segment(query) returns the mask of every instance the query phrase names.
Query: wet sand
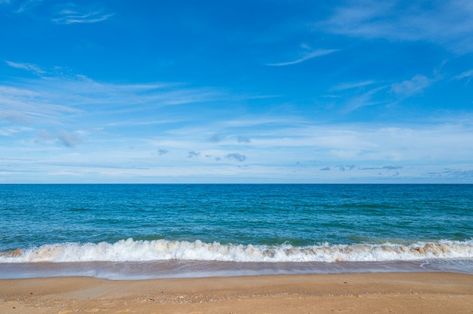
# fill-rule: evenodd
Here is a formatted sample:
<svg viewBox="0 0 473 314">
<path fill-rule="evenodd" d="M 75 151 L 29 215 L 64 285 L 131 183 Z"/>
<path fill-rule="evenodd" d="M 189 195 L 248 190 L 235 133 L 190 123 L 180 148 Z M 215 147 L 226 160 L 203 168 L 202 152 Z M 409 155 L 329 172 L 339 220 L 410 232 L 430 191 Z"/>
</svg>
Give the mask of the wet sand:
<svg viewBox="0 0 473 314">
<path fill-rule="evenodd" d="M 82 277 L 0 280 L 0 313 L 208 313 L 458 313 L 473 313 L 473 275 L 445 273 L 372 273 L 363 274 L 305 275 L 173 279 L 129 281 L 114 281 Z"/>
</svg>

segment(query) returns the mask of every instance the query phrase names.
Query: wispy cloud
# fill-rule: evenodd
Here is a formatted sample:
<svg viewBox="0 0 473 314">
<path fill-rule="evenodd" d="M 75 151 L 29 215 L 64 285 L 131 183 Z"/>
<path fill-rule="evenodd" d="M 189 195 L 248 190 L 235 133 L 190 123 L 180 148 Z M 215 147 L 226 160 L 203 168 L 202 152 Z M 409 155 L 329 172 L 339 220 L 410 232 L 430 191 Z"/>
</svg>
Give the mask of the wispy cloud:
<svg viewBox="0 0 473 314">
<path fill-rule="evenodd" d="M 237 136 L 237 142 L 240 143 L 251 143 L 251 138 L 244 136 Z"/>
<path fill-rule="evenodd" d="M 438 177 L 462 178 L 473 178 L 473 169 L 465 169 L 467 170 L 461 169 L 453 169 L 447 168 L 442 171 L 429 173 L 430 175 Z"/>
<path fill-rule="evenodd" d="M 34 88 L 28 87 L 0 85 L 0 120 L 8 121 L 12 123 L 29 125 L 35 122 L 50 123 L 62 117 L 72 114 L 78 113 L 82 110 L 66 105 L 62 105 L 56 102 L 57 100 L 55 96 L 48 93 L 51 91 L 41 91 Z"/>
<path fill-rule="evenodd" d="M 65 8 L 58 11 L 52 21 L 58 24 L 86 24 L 97 23 L 105 21 L 109 19 L 116 14 L 107 12 L 103 9 L 91 9 L 83 8 L 73 4 L 70 4 Z"/>
<path fill-rule="evenodd" d="M 433 80 L 430 79 L 423 75 L 416 75 L 410 79 L 397 83 L 393 84 L 391 88 L 392 92 L 401 96 L 411 96 L 415 94 L 420 93 L 432 84 Z"/>
<path fill-rule="evenodd" d="M 141 110 L 166 106 L 215 101 L 221 98 L 225 95 L 209 88 L 194 88 L 177 85 L 157 83 L 143 84 L 123 84 L 100 82 L 81 76 L 76 77 L 49 77 L 26 80 L 22 80 L 15 83 L 0 85 L 0 105 L 1 111 L 0 118 L 7 116 L 25 121 L 41 119 L 43 121 L 52 120 L 60 114 L 65 113 L 77 113 L 82 111 L 113 110 Z"/>
<path fill-rule="evenodd" d="M 42 143 L 42 142 L 51 143 L 56 143 L 60 145 L 68 148 L 72 148 L 82 142 L 82 140 L 80 136 L 80 132 L 74 132 L 63 130 L 58 132 L 54 132 L 42 130 L 38 133 L 37 142 Z"/>
<path fill-rule="evenodd" d="M 360 167 L 359 170 L 399 170 L 403 168 L 402 166 L 396 166 L 388 165 L 390 166 L 373 167 Z"/>
<path fill-rule="evenodd" d="M 381 86 L 379 87 L 373 88 L 367 91 L 357 95 L 349 99 L 344 105 L 342 111 L 344 113 L 350 113 L 361 108 L 369 106 L 376 105 L 382 103 L 380 100 L 375 100 L 375 96 L 382 91 L 386 90 L 386 86 Z"/>
<path fill-rule="evenodd" d="M 14 12 L 18 14 L 20 14 L 33 9 L 38 6 L 44 2 L 44 0 L 25 0 L 20 2 L 17 8 Z"/>
<path fill-rule="evenodd" d="M 222 134 L 216 133 L 209 137 L 209 141 L 213 143 L 223 143 L 224 141 L 227 143 L 232 143 L 234 142 L 242 144 L 246 144 L 251 143 L 251 138 L 244 136 L 240 135 L 236 136 L 226 134 Z"/>
<path fill-rule="evenodd" d="M 80 139 L 76 134 L 68 132 L 63 131 L 59 133 L 57 137 L 59 142 L 64 146 L 69 147 L 73 147 L 78 144 L 79 144 L 81 140 Z"/>
<path fill-rule="evenodd" d="M 379 86 L 371 86 L 373 83 L 370 81 L 350 84 L 350 83 L 339 85 L 339 89 L 333 91 L 343 92 L 347 90 L 355 89 L 366 86 L 370 86 L 368 90 L 364 89 L 349 98 L 344 104 L 342 109 L 342 113 L 350 113 L 365 107 L 384 104 L 397 103 L 410 97 L 412 97 L 422 92 L 435 82 L 435 79 L 429 78 L 423 75 L 418 74 L 409 79 Z"/>
<path fill-rule="evenodd" d="M 220 123 L 220 127 L 234 128 L 249 127 L 275 126 L 286 125 L 291 125 L 296 123 L 300 124 L 304 124 L 307 120 L 303 118 L 299 117 L 293 117 L 287 116 L 283 117 L 275 116 L 262 116 L 264 117 L 256 116 L 242 116 L 237 119 L 232 119 L 223 121 Z"/>
<path fill-rule="evenodd" d="M 307 53 L 300 57 L 296 59 L 288 61 L 283 62 L 271 63 L 265 64 L 268 66 L 273 66 L 277 67 L 294 65 L 299 64 L 312 59 L 319 57 L 326 56 L 338 51 L 338 49 L 318 49 Z"/>
<path fill-rule="evenodd" d="M 89 133 L 112 132 L 120 132 L 123 127 L 129 126 L 135 129 L 179 123 L 183 118 L 166 118 L 158 112 L 166 107 L 189 104 L 208 103 L 228 97 L 228 95 L 209 88 L 202 88 L 187 87 L 183 84 L 165 83 L 136 83 L 130 84 L 122 83 L 100 82 L 84 76 L 54 76 L 50 73 L 46 76 L 41 76 L 34 78 L 12 80 L 8 83 L 0 83 L 0 117 L 1 135 L 8 136 L 14 140 L 23 140 L 33 145 L 55 145 L 59 147 L 75 148 L 83 145 L 89 137 Z M 34 65 L 9 61 L 7 64 L 16 68 L 43 73 L 44 71 Z M 22 128 L 28 128 L 28 132 L 16 132 Z M 138 120 L 130 120 L 131 116 L 135 116 Z M 161 149 L 160 154 L 165 154 Z"/>
<path fill-rule="evenodd" d="M 355 169 L 355 165 L 339 165 L 334 167 L 338 169 L 338 170 L 343 172 L 348 171 L 353 171 L 351 170 Z"/>
<path fill-rule="evenodd" d="M 342 91 L 360 88 L 368 86 L 374 84 L 375 82 L 371 80 L 365 80 L 367 81 L 351 82 L 338 84 L 332 88 L 331 87 L 331 91 Z"/>
<path fill-rule="evenodd" d="M 331 17 L 315 25 L 316 29 L 322 29 L 332 33 L 364 38 L 380 38 L 392 40 L 415 41 L 426 41 L 441 45 L 451 50 L 462 53 L 473 51 L 473 43 L 471 39 L 473 32 L 473 2 L 466 0 L 451 0 L 423 2 L 395 0 L 384 1 L 368 0 L 360 1 L 346 1 L 344 5 L 337 8 Z"/>
<path fill-rule="evenodd" d="M 394 176 L 401 166 L 404 173 L 396 175 L 425 176 L 426 172 L 441 171 L 447 164 L 458 169 L 472 169 L 473 147 L 469 143 L 473 143 L 472 121 L 468 124 L 444 124 L 411 126 L 381 125 L 306 125 L 278 126 L 256 131 L 241 127 L 252 136 L 252 142 L 245 145 L 208 142 L 208 134 L 216 131 L 217 123 L 207 123 L 198 131 L 187 126 L 187 132 L 162 132 L 124 139 L 120 134 L 103 134 L 94 138 L 86 137 L 68 128 L 65 132 L 78 136 L 79 143 L 60 132 L 49 134 L 48 142 L 57 144 L 53 147 L 38 147 L 40 154 L 34 154 L 34 147 L 23 145 L 14 147 L 3 145 L 0 169 L 31 169 L 28 174 L 38 173 L 54 180 L 64 176 L 68 178 L 81 177 L 104 180 L 141 180 L 160 181 L 164 178 L 180 178 L 187 183 L 190 178 L 220 178 L 245 178 L 251 181 L 269 177 L 273 181 L 290 179 L 299 180 L 344 180 L 348 178 L 376 176 Z M 104 167 L 94 168 L 93 173 L 83 162 L 84 158 L 92 163 L 108 165 Z M 19 156 L 35 156 L 33 161 L 13 161 Z M 165 147 L 167 152 L 165 158 L 156 158 L 156 154 Z M 296 168 L 296 160 L 305 166 Z M 225 134 L 227 129 L 217 130 Z M 246 168 L 238 168 L 244 163 Z M 16 176 L 17 181 L 24 177 Z M 151 142 L 149 136 L 155 138 Z"/>
<path fill-rule="evenodd" d="M 454 79 L 459 80 L 466 80 L 468 84 L 473 78 L 473 69 L 471 69 L 463 72 L 455 76 Z"/>
<path fill-rule="evenodd" d="M 77 4 L 72 2 L 59 4 L 51 6 L 45 6 L 50 2 L 42 0 L 22 0 L 18 1 L 0 0 L 0 4 L 10 4 L 12 11 L 17 14 L 22 14 L 31 13 L 32 16 L 39 12 L 39 9 L 46 8 L 41 14 L 43 18 L 47 19 L 56 24 L 64 24 L 68 25 L 73 24 L 89 24 L 103 22 L 113 17 L 115 13 L 107 11 L 106 9 L 100 6 L 83 5 L 83 3 Z"/>
<path fill-rule="evenodd" d="M 13 136 L 19 133 L 26 131 L 30 131 L 31 129 L 32 128 L 24 127 L 2 127 L 4 128 L 0 128 L 0 136 L 9 137 L 9 136 Z"/>
<path fill-rule="evenodd" d="M 23 63 L 6 60 L 5 63 L 9 66 L 13 68 L 24 70 L 32 73 L 38 75 L 42 75 L 46 73 L 42 68 L 34 64 L 28 63 Z"/>
<path fill-rule="evenodd" d="M 196 158 L 200 156 L 200 152 L 196 151 L 189 151 L 187 157 L 188 158 Z"/>
<path fill-rule="evenodd" d="M 169 151 L 166 149 L 161 148 L 157 150 L 158 155 L 161 156 L 167 154 Z"/>
<path fill-rule="evenodd" d="M 241 162 L 245 161 L 247 157 L 244 155 L 240 153 L 230 153 L 226 155 L 225 158 L 236 161 Z"/>
</svg>

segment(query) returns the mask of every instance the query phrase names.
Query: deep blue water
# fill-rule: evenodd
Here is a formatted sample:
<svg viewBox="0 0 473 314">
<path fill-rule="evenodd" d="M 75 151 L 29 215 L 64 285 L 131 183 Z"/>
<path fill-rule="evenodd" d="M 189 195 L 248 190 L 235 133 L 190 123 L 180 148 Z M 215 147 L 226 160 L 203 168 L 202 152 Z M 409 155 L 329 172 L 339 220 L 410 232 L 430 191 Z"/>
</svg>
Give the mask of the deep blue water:
<svg viewBox="0 0 473 314">
<path fill-rule="evenodd" d="M 71 242 L 115 242 L 121 239 L 150 240 L 157 239 L 180 240 L 242 244 L 267 244 L 271 245 L 287 243 L 296 246 L 306 246 L 327 242 L 332 244 L 375 243 L 411 243 L 416 241 L 455 240 L 470 240 L 473 236 L 473 185 L 132 185 L 0 185 L 0 251 L 18 248 L 29 248 L 45 244 Z"/>
</svg>

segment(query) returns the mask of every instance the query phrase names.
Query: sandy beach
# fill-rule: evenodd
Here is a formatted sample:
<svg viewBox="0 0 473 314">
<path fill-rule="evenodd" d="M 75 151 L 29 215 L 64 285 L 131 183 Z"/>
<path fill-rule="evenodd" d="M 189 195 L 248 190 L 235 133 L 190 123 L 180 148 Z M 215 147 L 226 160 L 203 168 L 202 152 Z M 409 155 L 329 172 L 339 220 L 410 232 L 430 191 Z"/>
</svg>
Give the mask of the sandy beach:
<svg viewBox="0 0 473 314">
<path fill-rule="evenodd" d="M 282 313 L 473 313 L 473 275 L 442 273 L 374 273 L 364 274 L 309 275 L 175 279 L 128 281 L 114 281 L 81 277 L 33 279 L 0 280 L 0 313 L 73 313 L 77 312 L 92 313 Z"/>
</svg>

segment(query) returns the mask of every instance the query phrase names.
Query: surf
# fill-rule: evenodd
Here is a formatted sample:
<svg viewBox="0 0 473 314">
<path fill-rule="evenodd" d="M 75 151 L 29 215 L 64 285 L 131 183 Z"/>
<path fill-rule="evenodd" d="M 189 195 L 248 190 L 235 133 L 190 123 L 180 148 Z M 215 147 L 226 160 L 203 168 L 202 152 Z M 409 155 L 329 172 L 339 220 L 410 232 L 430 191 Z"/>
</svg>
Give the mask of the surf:
<svg viewBox="0 0 473 314">
<path fill-rule="evenodd" d="M 308 246 L 294 246 L 289 244 L 271 245 L 236 244 L 223 244 L 219 242 L 206 243 L 199 240 L 193 241 L 178 241 L 162 239 L 156 240 L 135 240 L 131 238 L 111 243 L 106 242 L 92 243 L 68 243 L 48 244 L 31 248 L 5 251 L 0 254 L 0 263 L 69 262 L 92 262 L 96 261 L 129 262 L 179 260 L 188 261 L 220 261 L 243 262 L 364 262 L 391 261 L 410 261 L 432 259 L 473 259 L 473 240 L 461 241 L 443 240 L 428 242 L 417 242 L 409 244 L 390 243 L 376 244 L 333 244 L 325 243 Z"/>
</svg>

